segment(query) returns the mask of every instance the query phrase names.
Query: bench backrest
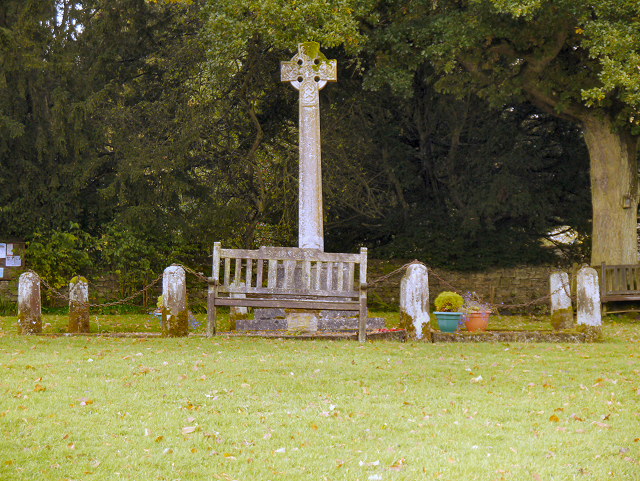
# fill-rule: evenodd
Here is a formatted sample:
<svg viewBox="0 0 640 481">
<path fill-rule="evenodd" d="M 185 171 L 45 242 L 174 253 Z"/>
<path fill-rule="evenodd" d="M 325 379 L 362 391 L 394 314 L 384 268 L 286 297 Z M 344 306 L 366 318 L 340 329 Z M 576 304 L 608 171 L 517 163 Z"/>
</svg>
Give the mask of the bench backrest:
<svg viewBox="0 0 640 481">
<path fill-rule="evenodd" d="M 262 247 L 258 250 L 222 249 L 220 243 L 215 242 L 213 252 L 212 278 L 218 283 L 218 293 L 235 293 L 265 295 L 359 297 L 361 285 L 366 285 L 367 249 L 362 247 L 359 254 L 326 253 L 316 249 L 269 247 Z"/>
<path fill-rule="evenodd" d="M 600 271 L 600 279 L 601 295 L 632 294 L 640 294 L 640 265 L 607 265 L 603 261 Z"/>
</svg>

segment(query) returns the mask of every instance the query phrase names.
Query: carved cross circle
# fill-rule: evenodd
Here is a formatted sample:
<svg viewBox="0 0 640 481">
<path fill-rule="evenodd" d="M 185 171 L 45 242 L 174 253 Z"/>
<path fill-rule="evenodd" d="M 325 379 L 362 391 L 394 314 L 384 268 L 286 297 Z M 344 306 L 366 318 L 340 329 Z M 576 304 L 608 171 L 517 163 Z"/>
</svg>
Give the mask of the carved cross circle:
<svg viewBox="0 0 640 481">
<path fill-rule="evenodd" d="M 298 52 L 289 62 L 285 61 L 281 62 L 281 81 L 286 82 L 290 82 L 293 87 L 300 91 L 300 101 L 302 105 L 311 105 L 318 103 L 319 90 L 323 88 L 328 81 L 337 81 L 337 64 L 336 60 L 327 60 L 322 54 L 317 54 L 312 58 L 308 55 L 306 45 L 304 44 L 298 44 Z"/>
</svg>

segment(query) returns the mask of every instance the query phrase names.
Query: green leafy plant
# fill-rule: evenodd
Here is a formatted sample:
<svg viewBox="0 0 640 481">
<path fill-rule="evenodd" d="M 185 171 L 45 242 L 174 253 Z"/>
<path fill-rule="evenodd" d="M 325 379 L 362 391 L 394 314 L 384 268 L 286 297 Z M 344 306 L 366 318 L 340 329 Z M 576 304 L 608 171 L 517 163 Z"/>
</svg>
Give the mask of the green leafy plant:
<svg viewBox="0 0 640 481">
<path fill-rule="evenodd" d="M 464 301 L 462 297 L 458 294 L 454 292 L 448 291 L 442 291 L 436 298 L 434 302 L 437 311 L 442 312 L 457 312 L 459 308 L 463 306 Z"/>
<path fill-rule="evenodd" d="M 63 231 L 59 229 L 48 231 L 39 231 L 34 233 L 30 241 L 26 243 L 26 264 L 54 289 L 59 289 L 68 285 L 70 279 L 75 275 L 82 273 L 93 265 L 93 253 L 95 249 L 95 239 L 81 229 L 77 224 L 71 222 L 69 230 Z M 47 298 L 51 300 L 50 293 L 47 292 Z"/>
</svg>

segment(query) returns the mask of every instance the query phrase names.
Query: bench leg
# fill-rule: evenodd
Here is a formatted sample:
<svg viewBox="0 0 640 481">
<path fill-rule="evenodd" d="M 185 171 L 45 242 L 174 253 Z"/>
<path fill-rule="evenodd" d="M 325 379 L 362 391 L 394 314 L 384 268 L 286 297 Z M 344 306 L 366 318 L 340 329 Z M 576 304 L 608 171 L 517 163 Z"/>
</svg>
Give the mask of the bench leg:
<svg viewBox="0 0 640 481">
<path fill-rule="evenodd" d="M 206 337 L 213 337 L 216 333 L 216 310 L 215 301 L 217 286 L 211 286 L 211 284 L 208 288 L 207 305 L 207 316 Z"/>
<path fill-rule="evenodd" d="M 366 290 L 362 289 L 360 295 L 359 323 L 358 336 L 358 341 L 362 343 L 366 342 L 366 332 L 367 310 L 367 295 Z"/>
</svg>

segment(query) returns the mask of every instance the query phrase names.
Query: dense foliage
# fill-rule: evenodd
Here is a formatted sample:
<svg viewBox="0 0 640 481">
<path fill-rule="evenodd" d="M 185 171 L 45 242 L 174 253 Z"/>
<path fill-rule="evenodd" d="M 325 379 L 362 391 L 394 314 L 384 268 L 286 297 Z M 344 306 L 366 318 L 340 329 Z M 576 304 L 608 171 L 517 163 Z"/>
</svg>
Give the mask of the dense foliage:
<svg viewBox="0 0 640 481">
<path fill-rule="evenodd" d="M 377 2 L 370 0 L 293 2 L 282 0 L 151 1 L 139 0 L 7 0 L 0 5 L 0 219 L 2 234 L 31 241 L 31 265 L 46 265 L 63 243 L 84 252 L 73 269 L 92 267 L 119 273 L 124 293 L 136 289 L 173 261 L 193 262 L 205 257 L 216 239 L 231 247 L 255 247 L 265 244 L 294 245 L 297 225 L 297 91 L 280 82 L 279 61 L 291 59 L 299 40 L 317 40 L 329 58 L 338 58 L 338 81 L 321 91 L 326 249 L 345 252 L 366 244 L 376 256 L 419 258 L 433 265 L 464 269 L 558 260 L 550 232 L 571 228 L 584 243 L 563 250 L 564 259 L 586 259 L 591 229 L 589 158 L 581 125 L 572 111 L 599 112 L 628 136 L 635 136 L 635 122 L 624 124 L 635 109 L 635 40 L 627 43 L 619 16 L 633 33 L 633 7 L 541 2 Z M 604 38 L 614 39 L 620 50 L 604 45 Z M 542 102 L 540 94 L 556 100 Z"/>
</svg>

